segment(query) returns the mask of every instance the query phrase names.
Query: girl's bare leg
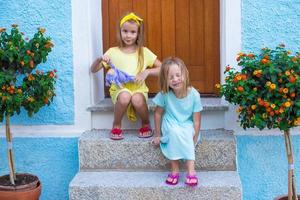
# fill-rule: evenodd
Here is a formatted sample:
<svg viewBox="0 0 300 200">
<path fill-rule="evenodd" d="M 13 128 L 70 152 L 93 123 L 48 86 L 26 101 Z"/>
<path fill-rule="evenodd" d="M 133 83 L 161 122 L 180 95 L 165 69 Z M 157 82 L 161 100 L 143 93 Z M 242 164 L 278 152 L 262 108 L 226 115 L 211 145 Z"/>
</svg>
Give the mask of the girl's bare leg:
<svg viewBox="0 0 300 200">
<path fill-rule="evenodd" d="M 142 128 L 144 127 L 148 127 L 147 129 L 140 130 L 139 135 L 139 137 L 151 137 L 152 135 L 152 131 L 149 127 L 149 116 L 148 106 L 145 99 L 144 95 L 141 93 L 137 93 L 133 95 L 131 99 L 132 106 L 133 106 L 136 112 L 141 118 L 142 124 Z"/>
<path fill-rule="evenodd" d="M 114 107 L 114 115 L 113 128 L 121 128 L 121 123 L 123 116 L 126 111 L 131 99 L 131 94 L 127 92 L 123 91 L 125 92 L 121 92 L 118 96 L 117 101 Z"/>
<path fill-rule="evenodd" d="M 131 102 L 137 114 L 141 117 L 142 125 L 142 126 L 149 125 L 149 115 L 148 106 L 145 99 L 144 95 L 141 93 L 136 93 L 132 96 L 131 101 Z"/>
<path fill-rule="evenodd" d="M 171 165 L 171 173 L 174 174 L 179 173 L 179 161 L 177 160 L 172 160 L 170 161 Z M 178 180 L 174 179 L 173 180 L 170 176 L 169 178 L 168 176 L 167 181 L 170 182 L 176 183 Z"/>
<path fill-rule="evenodd" d="M 194 165 L 195 161 L 193 160 L 187 160 L 186 164 L 187 166 L 187 171 L 188 175 L 196 175 L 195 167 L 195 163 Z M 194 179 L 187 179 L 187 183 L 195 183 L 198 182 Z"/>
</svg>

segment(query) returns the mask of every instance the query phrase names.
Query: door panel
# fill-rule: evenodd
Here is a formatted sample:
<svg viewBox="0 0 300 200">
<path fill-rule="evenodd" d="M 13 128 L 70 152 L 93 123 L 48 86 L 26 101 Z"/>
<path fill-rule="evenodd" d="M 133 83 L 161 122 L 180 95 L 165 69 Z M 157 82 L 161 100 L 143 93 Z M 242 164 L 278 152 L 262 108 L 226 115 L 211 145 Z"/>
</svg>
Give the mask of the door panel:
<svg viewBox="0 0 300 200">
<path fill-rule="evenodd" d="M 181 58 L 189 68 L 191 84 L 203 94 L 217 95 L 217 91 L 214 87 L 215 83 L 219 82 L 220 76 L 220 32 L 219 28 L 220 24 L 219 13 L 219 0 L 102 0 L 102 6 L 103 28 L 103 37 L 104 53 L 109 47 L 117 45 L 116 32 L 119 18 L 126 12 L 134 12 L 143 18 L 145 25 L 145 46 L 155 53 L 160 60 L 170 56 L 176 56 Z M 159 92 L 158 83 L 158 79 L 155 77 L 149 77 L 146 81 L 151 93 Z"/>
</svg>

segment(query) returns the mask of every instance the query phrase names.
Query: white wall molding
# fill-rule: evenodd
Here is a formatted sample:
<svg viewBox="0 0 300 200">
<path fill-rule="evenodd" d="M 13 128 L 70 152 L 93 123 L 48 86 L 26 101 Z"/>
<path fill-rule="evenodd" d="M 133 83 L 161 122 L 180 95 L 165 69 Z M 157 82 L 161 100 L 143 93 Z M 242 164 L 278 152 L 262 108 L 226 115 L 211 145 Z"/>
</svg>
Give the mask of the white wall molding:
<svg viewBox="0 0 300 200">
<path fill-rule="evenodd" d="M 81 135 L 85 130 L 86 129 L 81 129 L 75 126 L 71 125 L 57 126 L 59 125 L 37 125 L 33 126 L 33 125 L 29 126 L 25 126 L 11 125 L 11 132 L 13 135 L 13 137 L 77 137 Z M 0 138 L 5 136 L 5 127 L 2 127 L 1 130 L 0 134 Z"/>
<path fill-rule="evenodd" d="M 90 16 L 91 14 L 89 26 L 90 25 L 91 46 L 90 48 L 91 52 L 90 59 L 90 65 L 97 58 L 103 55 L 103 42 L 102 38 L 103 34 L 102 29 L 102 1 L 100 0 L 90 0 Z M 93 75 L 90 71 L 91 79 L 90 77 L 91 89 L 92 104 L 98 103 L 101 99 L 104 99 L 104 78 L 103 69 L 94 74 Z"/>
<path fill-rule="evenodd" d="M 221 54 L 220 52 L 221 57 L 220 78 L 221 78 L 220 83 L 224 83 L 225 78 L 224 73 L 225 68 L 228 64 L 233 67 L 237 66 L 236 58 L 236 54 L 241 50 L 241 43 L 242 45 L 241 36 L 241 0 L 220 0 L 220 18 L 221 42 L 220 46 Z M 239 124 L 237 122 L 237 115 L 235 111 L 235 106 L 230 105 L 228 110 L 225 114 L 225 123 L 224 121 L 225 127 L 223 128 L 230 130 L 236 130 L 238 133 L 240 130 Z M 222 102 L 225 102 L 224 98 Z"/>
<path fill-rule="evenodd" d="M 220 52 L 221 58 L 221 68 L 220 75 L 222 84 L 225 78 L 223 72 L 225 69 L 226 65 L 230 64 L 233 68 L 237 65 L 236 58 L 237 53 L 242 50 L 241 49 L 242 42 L 241 39 L 241 0 L 220 0 L 220 14 L 221 20 L 220 18 L 221 42 L 221 54 Z"/>
</svg>

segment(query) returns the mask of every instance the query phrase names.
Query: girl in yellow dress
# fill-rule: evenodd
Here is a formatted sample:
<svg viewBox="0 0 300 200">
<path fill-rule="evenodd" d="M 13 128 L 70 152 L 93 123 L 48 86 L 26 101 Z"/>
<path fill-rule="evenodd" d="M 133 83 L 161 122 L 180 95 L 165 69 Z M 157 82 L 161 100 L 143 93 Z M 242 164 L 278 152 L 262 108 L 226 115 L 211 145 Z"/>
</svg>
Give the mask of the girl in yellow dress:
<svg viewBox="0 0 300 200">
<path fill-rule="evenodd" d="M 136 121 L 136 113 L 140 116 L 142 123 L 138 136 L 143 138 L 152 136 L 152 131 L 149 124 L 149 115 L 147 103 L 148 93 L 148 88 L 145 83 L 145 79 L 150 75 L 154 75 L 157 76 L 160 70 L 161 62 L 158 60 L 156 55 L 147 48 L 143 46 L 144 36 L 143 37 L 144 28 L 142 19 L 133 13 L 130 13 L 121 18 L 118 31 L 119 35 L 119 46 L 109 48 L 102 57 L 95 60 L 91 67 L 91 71 L 94 73 L 98 71 L 103 67 L 108 68 L 111 62 L 115 68 L 131 76 L 135 77 L 135 82 L 126 82 L 121 85 L 112 82 L 109 90 L 112 101 L 114 104 L 114 119 L 111 132 L 111 139 L 118 140 L 123 139 L 121 124 L 122 118 L 126 111 L 128 118 L 132 121 Z M 111 68 L 107 73 L 108 75 L 112 75 L 116 72 Z"/>
</svg>

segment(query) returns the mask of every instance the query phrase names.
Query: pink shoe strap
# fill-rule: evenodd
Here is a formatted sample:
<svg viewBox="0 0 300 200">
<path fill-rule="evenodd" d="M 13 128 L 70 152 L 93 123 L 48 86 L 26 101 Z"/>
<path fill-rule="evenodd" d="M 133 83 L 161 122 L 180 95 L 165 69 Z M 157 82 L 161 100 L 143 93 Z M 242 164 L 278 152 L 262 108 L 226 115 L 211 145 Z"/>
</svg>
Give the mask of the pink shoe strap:
<svg viewBox="0 0 300 200">
<path fill-rule="evenodd" d="M 178 179 L 179 177 L 179 173 L 174 173 L 176 174 L 170 173 L 168 174 L 168 178 L 174 179 Z"/>
</svg>

